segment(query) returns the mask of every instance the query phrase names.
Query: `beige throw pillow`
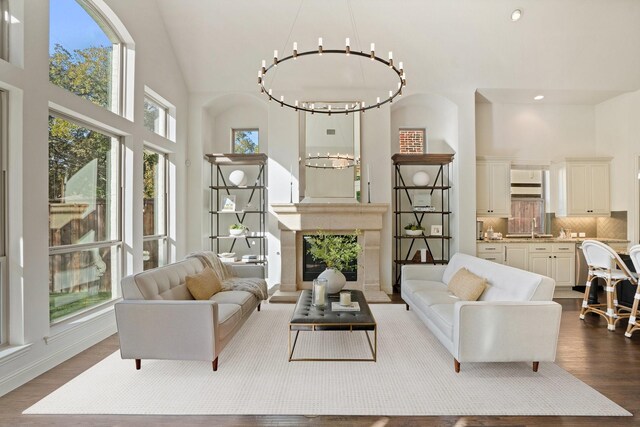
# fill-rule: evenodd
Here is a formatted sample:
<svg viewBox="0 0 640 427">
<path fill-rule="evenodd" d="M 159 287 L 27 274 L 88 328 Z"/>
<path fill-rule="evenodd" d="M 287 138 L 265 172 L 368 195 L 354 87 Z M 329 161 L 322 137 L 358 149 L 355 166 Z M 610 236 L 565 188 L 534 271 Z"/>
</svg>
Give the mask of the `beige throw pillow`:
<svg viewBox="0 0 640 427">
<path fill-rule="evenodd" d="M 215 294 L 221 290 L 221 284 L 213 269 L 207 267 L 199 273 L 194 275 L 188 276 L 185 277 L 186 286 L 193 297 L 197 300 L 208 300 Z"/>
<path fill-rule="evenodd" d="M 487 280 L 474 274 L 465 268 L 460 268 L 450 280 L 448 284 L 448 290 L 460 299 L 468 301 L 476 301 L 484 291 L 487 285 Z"/>
</svg>

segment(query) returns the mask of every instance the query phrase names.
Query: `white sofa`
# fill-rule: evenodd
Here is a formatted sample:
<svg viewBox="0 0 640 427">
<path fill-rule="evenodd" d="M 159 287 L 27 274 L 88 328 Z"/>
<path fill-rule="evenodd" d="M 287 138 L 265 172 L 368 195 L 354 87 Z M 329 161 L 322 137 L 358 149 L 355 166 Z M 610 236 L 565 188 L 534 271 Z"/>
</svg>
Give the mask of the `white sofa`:
<svg viewBox="0 0 640 427">
<path fill-rule="evenodd" d="M 533 362 L 533 370 L 537 371 L 539 361 L 554 361 L 561 317 L 561 306 L 552 301 L 555 284 L 553 279 L 533 273 L 463 254 L 457 253 L 451 259 L 448 265 L 406 265 L 402 267 L 401 295 L 407 306 L 408 311 L 410 307 L 454 357 L 454 370 L 459 373 L 461 362 L 507 362 L 522 361 Z M 461 301 L 447 290 L 447 284 L 454 274 L 462 267 L 488 280 L 489 285 L 477 301 Z"/>
<path fill-rule="evenodd" d="M 260 310 L 260 302 L 256 296 L 249 292 L 236 290 L 218 292 L 209 300 L 194 300 L 185 284 L 185 277 L 204 270 L 203 262 L 196 258 L 188 258 L 179 262 L 125 277 L 122 281 L 123 300 L 115 305 L 116 319 L 120 343 L 121 357 L 125 359 L 136 359 L 136 369 L 140 369 L 142 359 L 193 360 L 206 360 L 212 362 L 213 370 L 217 370 L 219 354 L 256 308 Z M 234 274 L 239 277 L 264 278 L 264 270 L 262 266 L 254 265 L 231 266 Z"/>
</svg>

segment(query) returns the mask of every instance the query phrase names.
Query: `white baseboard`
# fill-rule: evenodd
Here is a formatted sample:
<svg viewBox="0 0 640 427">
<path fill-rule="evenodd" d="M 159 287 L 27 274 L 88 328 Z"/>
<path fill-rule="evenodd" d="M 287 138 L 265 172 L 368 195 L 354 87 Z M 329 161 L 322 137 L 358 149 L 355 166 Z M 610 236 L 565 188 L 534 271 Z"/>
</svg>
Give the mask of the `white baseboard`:
<svg viewBox="0 0 640 427">
<path fill-rule="evenodd" d="M 54 350 L 50 353 L 45 353 L 42 357 L 11 373 L 0 379 L 0 397 L 44 373 L 58 365 L 117 332 L 115 320 L 112 314 L 111 316 L 104 316 L 101 320 L 105 320 L 106 324 L 102 325 L 99 329 L 81 338 L 70 345 L 64 346 Z M 91 323 L 94 326 L 101 321 L 95 321 L 78 328 L 78 333 L 84 332 L 82 330 L 90 329 Z"/>
</svg>

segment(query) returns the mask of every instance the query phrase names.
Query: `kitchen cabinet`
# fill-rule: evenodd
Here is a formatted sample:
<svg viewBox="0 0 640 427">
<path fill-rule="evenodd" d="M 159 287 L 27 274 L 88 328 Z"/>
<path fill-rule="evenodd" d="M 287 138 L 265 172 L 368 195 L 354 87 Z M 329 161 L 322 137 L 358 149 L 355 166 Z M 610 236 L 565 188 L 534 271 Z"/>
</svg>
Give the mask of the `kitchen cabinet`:
<svg viewBox="0 0 640 427">
<path fill-rule="evenodd" d="M 593 158 L 591 159 L 567 159 L 563 162 L 552 164 L 551 170 L 552 174 L 552 210 L 556 211 L 556 216 L 610 216 L 610 158 Z"/>
<path fill-rule="evenodd" d="M 556 287 L 567 287 L 575 285 L 575 243 L 571 242 L 563 243 L 536 242 L 528 243 L 487 243 L 483 242 L 477 244 L 477 257 L 521 269 L 553 278 L 556 282 Z"/>
<path fill-rule="evenodd" d="M 539 243 L 537 244 L 531 244 L 530 248 L 529 263 L 529 271 L 553 278 L 556 282 L 556 287 L 574 286 L 575 282 L 575 243 Z"/>
<path fill-rule="evenodd" d="M 480 258 L 501 264 L 504 264 L 505 260 L 505 244 L 499 243 L 477 243 L 477 256 Z"/>
<path fill-rule="evenodd" d="M 523 243 L 516 243 L 512 244 L 505 244 L 505 264 L 513 267 L 525 270 L 529 269 L 528 268 L 528 262 L 529 244 Z"/>
<path fill-rule="evenodd" d="M 479 160 L 476 166 L 476 189 L 477 211 L 477 216 L 509 217 L 511 210 L 510 177 L 511 165 L 509 161 L 501 161 Z"/>
</svg>

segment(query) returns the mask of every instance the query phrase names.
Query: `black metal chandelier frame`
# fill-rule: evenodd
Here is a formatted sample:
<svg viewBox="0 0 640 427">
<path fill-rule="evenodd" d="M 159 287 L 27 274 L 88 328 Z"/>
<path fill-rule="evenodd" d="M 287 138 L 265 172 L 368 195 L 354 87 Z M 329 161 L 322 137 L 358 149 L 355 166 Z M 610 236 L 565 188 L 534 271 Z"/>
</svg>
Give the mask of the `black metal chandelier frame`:
<svg viewBox="0 0 640 427">
<path fill-rule="evenodd" d="M 349 168 L 354 167 L 359 163 L 359 159 L 355 159 L 353 156 L 347 155 L 339 155 L 341 154 L 333 155 L 332 154 L 322 155 L 319 154 L 315 156 L 311 155 L 305 158 L 305 167 L 320 169 L 345 169 Z M 345 161 L 348 163 L 346 165 L 342 166 L 327 165 L 323 164 L 313 163 L 314 160 L 327 161 Z"/>
<path fill-rule="evenodd" d="M 345 49 L 334 49 L 326 50 L 320 45 L 317 50 L 313 50 L 302 52 L 298 52 L 295 48 L 292 54 L 281 59 L 274 56 L 272 63 L 267 67 L 264 60 L 258 74 L 258 84 L 260 87 L 261 93 L 266 95 L 270 101 L 278 102 L 281 107 L 287 107 L 299 111 L 322 114 L 347 114 L 355 112 L 364 112 L 371 109 L 380 108 L 383 104 L 392 103 L 395 98 L 402 95 L 402 91 L 406 84 L 404 69 L 400 67 L 396 67 L 391 57 L 387 60 L 376 55 L 374 49 L 367 53 L 360 51 L 352 51 L 348 45 Z M 269 71 L 275 68 L 278 64 L 301 57 L 312 55 L 322 55 L 324 54 L 342 54 L 342 55 L 363 57 L 384 65 L 394 71 L 398 78 L 398 83 L 395 91 L 391 90 L 389 96 L 384 99 L 377 98 L 376 102 L 368 105 L 363 101 L 351 104 L 347 104 L 343 107 L 338 106 L 333 109 L 331 105 L 321 108 L 315 108 L 315 104 L 304 102 L 301 104 L 296 100 L 294 104 L 286 101 L 282 95 L 279 99 L 272 95 L 272 89 L 265 87 L 265 77 Z"/>
</svg>

